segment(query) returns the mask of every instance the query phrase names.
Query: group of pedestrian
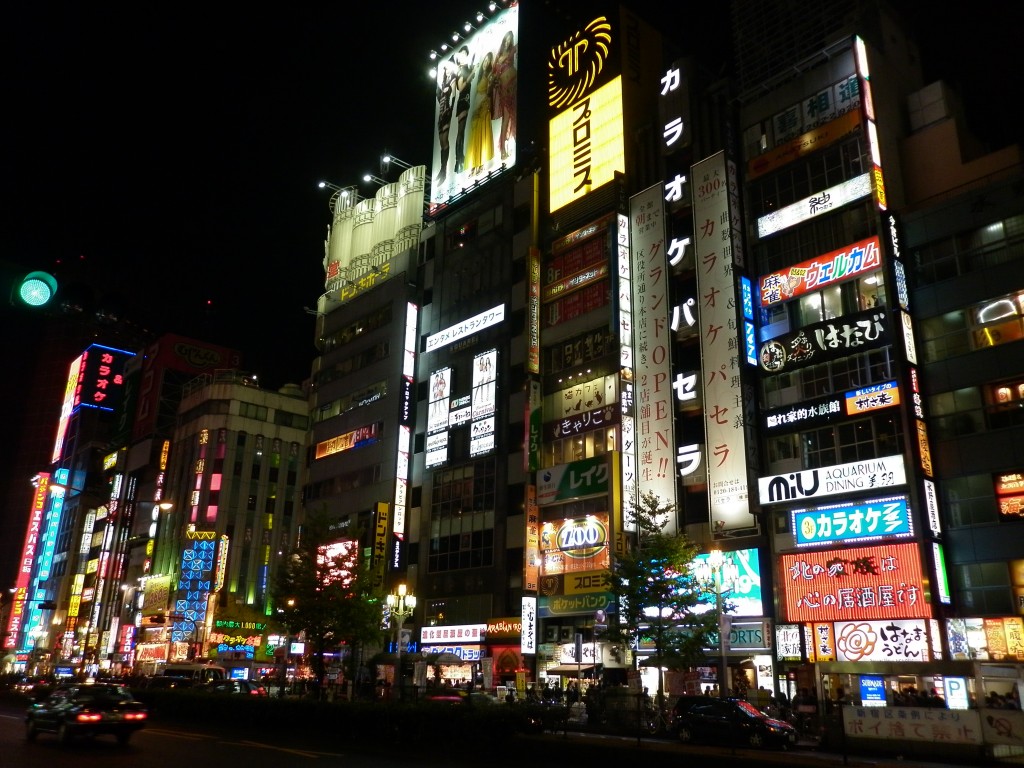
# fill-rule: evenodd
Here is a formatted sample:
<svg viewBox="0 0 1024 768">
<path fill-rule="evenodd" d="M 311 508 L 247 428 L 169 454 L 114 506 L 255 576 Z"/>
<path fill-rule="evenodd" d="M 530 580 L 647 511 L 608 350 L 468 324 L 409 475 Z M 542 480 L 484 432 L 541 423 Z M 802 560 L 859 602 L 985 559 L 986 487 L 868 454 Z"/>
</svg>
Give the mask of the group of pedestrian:
<svg viewBox="0 0 1024 768">
<path fill-rule="evenodd" d="M 1009 693 L 1003 694 L 993 691 L 988 694 L 985 699 L 985 707 L 996 709 L 1021 710 L 1021 705 L 1019 695 L 1015 686 Z"/>
</svg>

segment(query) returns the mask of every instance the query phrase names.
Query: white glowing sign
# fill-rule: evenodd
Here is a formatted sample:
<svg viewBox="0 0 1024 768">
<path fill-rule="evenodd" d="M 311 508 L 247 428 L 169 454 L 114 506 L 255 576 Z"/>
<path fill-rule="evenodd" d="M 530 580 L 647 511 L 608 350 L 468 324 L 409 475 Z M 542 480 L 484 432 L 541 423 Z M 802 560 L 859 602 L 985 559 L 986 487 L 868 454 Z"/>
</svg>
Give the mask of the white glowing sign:
<svg viewBox="0 0 1024 768">
<path fill-rule="evenodd" d="M 428 337 L 426 344 L 426 351 L 431 352 L 458 341 L 486 328 L 496 325 L 504 320 L 506 306 L 502 304 L 495 307 L 445 329 Z"/>
<path fill-rule="evenodd" d="M 846 204 L 870 195 L 872 191 L 871 174 L 866 173 L 759 218 L 757 223 L 758 237 L 763 238 L 803 222 L 841 207 Z"/>
</svg>

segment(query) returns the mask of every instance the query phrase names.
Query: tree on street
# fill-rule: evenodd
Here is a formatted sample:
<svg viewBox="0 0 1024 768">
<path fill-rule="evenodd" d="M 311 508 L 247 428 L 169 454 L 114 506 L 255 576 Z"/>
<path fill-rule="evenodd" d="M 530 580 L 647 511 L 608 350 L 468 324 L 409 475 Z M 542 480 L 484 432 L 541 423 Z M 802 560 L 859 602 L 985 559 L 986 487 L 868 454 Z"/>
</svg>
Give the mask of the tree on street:
<svg viewBox="0 0 1024 768">
<path fill-rule="evenodd" d="M 618 600 L 617 622 L 610 625 L 610 636 L 636 649 L 643 642 L 653 647 L 653 660 L 658 669 L 658 701 L 664 702 L 664 668 L 686 668 L 704 661 L 706 648 L 715 646 L 718 629 L 718 612 L 713 608 L 706 610 L 703 606 L 707 600 L 707 585 L 692 571 L 698 548 L 683 532 L 665 532 L 666 522 L 675 517 L 675 505 L 666 504 L 654 493 L 646 492 L 632 510 L 639 533 L 625 553 L 614 559 L 611 590 Z"/>
<path fill-rule="evenodd" d="M 326 672 L 325 653 L 343 645 L 353 649 L 365 644 L 373 645 L 380 644 L 384 636 L 381 601 L 368 590 L 371 579 L 364 569 L 360 567 L 358 537 L 341 540 L 330 530 L 329 522 L 323 513 L 311 512 L 301 527 L 297 544 L 281 564 L 271 591 L 278 619 L 292 636 L 303 633 L 311 650 L 310 660 L 317 682 L 318 690 L 322 690 Z M 349 653 L 346 660 L 351 666 L 355 654 Z M 354 670 L 349 669 L 349 677 L 354 676 Z"/>
</svg>

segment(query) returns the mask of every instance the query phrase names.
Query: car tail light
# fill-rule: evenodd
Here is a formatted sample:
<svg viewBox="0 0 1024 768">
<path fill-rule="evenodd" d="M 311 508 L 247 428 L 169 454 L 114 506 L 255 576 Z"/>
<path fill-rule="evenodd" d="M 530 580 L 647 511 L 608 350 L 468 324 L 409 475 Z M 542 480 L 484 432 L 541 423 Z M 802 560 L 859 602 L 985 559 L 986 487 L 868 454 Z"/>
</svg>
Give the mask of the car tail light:
<svg viewBox="0 0 1024 768">
<path fill-rule="evenodd" d="M 145 720 L 147 717 L 147 713 L 143 712 L 127 712 L 123 715 L 125 720 Z"/>
<path fill-rule="evenodd" d="M 76 720 L 83 723 L 100 721 L 102 719 L 102 715 L 99 713 L 84 712 L 80 713 L 76 716 Z"/>
</svg>

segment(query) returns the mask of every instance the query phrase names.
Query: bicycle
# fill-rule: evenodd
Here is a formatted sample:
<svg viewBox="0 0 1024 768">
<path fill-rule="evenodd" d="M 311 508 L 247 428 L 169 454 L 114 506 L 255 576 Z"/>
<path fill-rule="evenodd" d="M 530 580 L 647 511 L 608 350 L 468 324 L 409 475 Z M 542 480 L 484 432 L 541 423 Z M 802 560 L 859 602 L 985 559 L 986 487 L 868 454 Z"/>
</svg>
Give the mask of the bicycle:
<svg viewBox="0 0 1024 768">
<path fill-rule="evenodd" d="M 663 702 L 659 705 L 648 700 L 644 705 L 642 716 L 642 725 L 644 732 L 650 735 L 662 735 L 671 733 L 674 724 L 673 711 Z"/>
</svg>

